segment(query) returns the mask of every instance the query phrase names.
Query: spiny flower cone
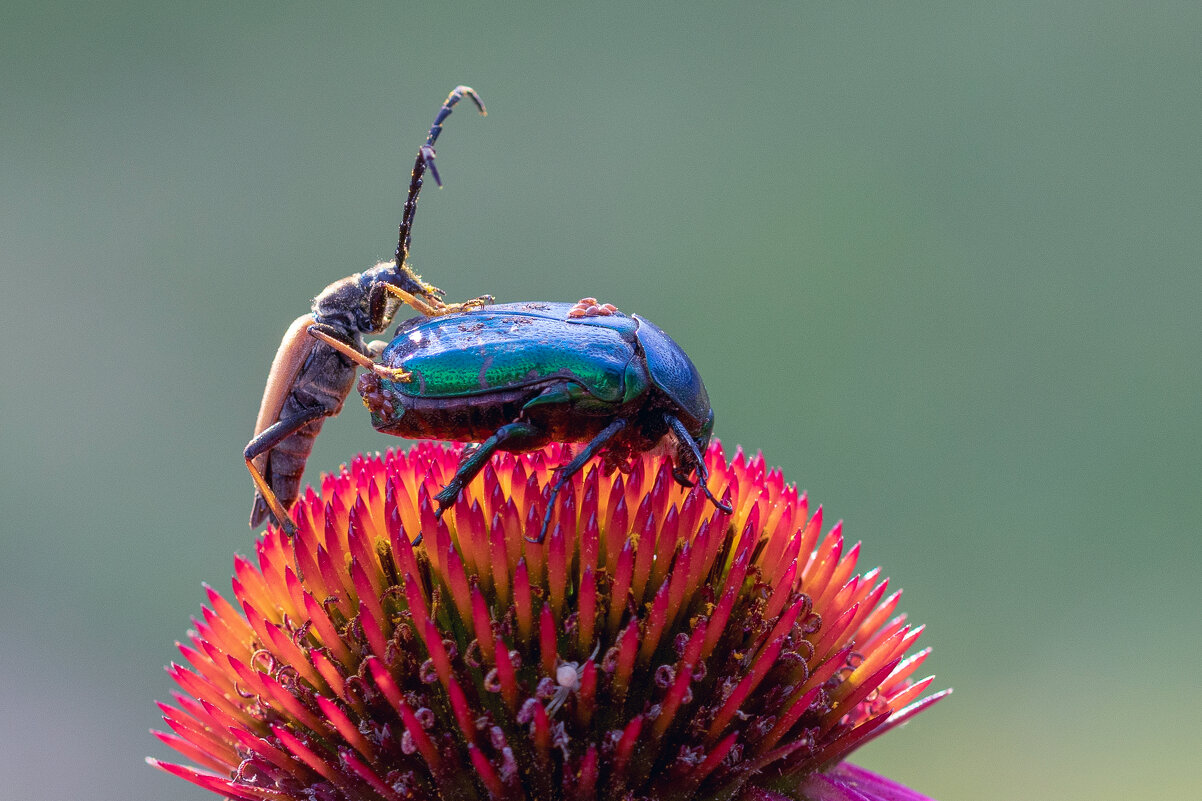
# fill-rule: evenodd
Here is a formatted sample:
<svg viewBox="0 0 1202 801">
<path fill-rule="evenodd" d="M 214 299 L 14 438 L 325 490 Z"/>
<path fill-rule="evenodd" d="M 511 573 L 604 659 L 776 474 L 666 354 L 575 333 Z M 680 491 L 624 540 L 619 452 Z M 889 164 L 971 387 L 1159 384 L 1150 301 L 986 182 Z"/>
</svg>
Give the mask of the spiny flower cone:
<svg viewBox="0 0 1202 801">
<path fill-rule="evenodd" d="M 777 471 L 739 452 L 729 464 L 716 443 L 706 453 L 711 489 L 734 506 L 730 516 L 674 482 L 670 462 L 652 455 L 637 457 L 630 473 L 604 476 L 598 462 L 586 468 L 562 491 L 546 542 L 526 542 L 542 523 L 554 469 L 569 459 L 558 444 L 533 454 L 497 456 L 440 521 L 431 501 L 457 467 L 460 450 L 423 442 L 408 452 L 360 458 L 299 501 L 292 513 L 300 529 L 294 543 L 272 528 L 257 545 L 257 562 L 236 558 L 232 603 L 214 591 L 181 652 L 189 665 L 168 669 L 183 691 L 161 709 L 171 730 L 157 735 L 198 768 L 149 760 L 161 768 L 229 798 L 262 801 L 361 799 L 730 799 L 922 799 L 921 795 L 841 761 L 853 748 L 901 723 L 945 694 L 924 696 L 931 679 L 911 680 L 927 651 L 907 655 L 921 631 L 894 614 L 898 599 L 877 570 L 854 575 L 859 545 L 846 547 L 839 524 L 822 533 L 822 514 Z"/>
</svg>

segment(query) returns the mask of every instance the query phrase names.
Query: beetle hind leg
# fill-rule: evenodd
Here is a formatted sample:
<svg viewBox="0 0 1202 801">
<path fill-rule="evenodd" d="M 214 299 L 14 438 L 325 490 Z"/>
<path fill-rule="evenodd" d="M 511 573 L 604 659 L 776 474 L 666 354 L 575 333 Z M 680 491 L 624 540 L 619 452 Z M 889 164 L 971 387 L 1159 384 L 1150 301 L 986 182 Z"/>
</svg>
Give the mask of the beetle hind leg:
<svg viewBox="0 0 1202 801">
<path fill-rule="evenodd" d="M 715 498 L 708 486 L 709 475 L 703 457 L 698 448 L 697 444 L 684 425 L 678 418 L 670 414 L 665 414 L 664 418 L 682 446 L 690 453 L 699 479 L 699 483 L 704 494 L 716 508 L 728 515 L 733 513 L 733 507 Z M 678 482 L 685 484 L 680 477 L 681 470 L 679 466 L 672 472 Z M 687 480 L 687 471 L 683 471 Z"/>
</svg>

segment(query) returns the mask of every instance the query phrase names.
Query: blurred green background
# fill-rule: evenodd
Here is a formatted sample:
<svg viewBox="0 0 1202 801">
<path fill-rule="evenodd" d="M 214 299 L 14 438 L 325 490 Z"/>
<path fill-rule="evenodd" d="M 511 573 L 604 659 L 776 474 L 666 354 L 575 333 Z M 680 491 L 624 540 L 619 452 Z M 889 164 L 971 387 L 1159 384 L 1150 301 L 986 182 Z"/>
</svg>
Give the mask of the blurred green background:
<svg viewBox="0 0 1202 801">
<path fill-rule="evenodd" d="M 1193 795 L 1202 740 L 1202 629 L 1196 592 L 1202 525 L 1202 314 L 1202 7 L 1195 3 L 606 4 L 595 12 L 514 4 L 257 5 L 176 3 L 16 4 L 0 11 L 0 265 L 4 347 L 0 349 L 0 548 L 5 604 L 0 631 L 0 797 L 36 801 L 211 797 L 143 765 L 142 755 L 173 756 L 147 733 L 172 686 L 162 669 L 202 603 L 202 580 L 228 591 L 232 552 L 249 553 L 250 482 L 240 459 L 279 336 L 324 284 L 390 255 L 411 160 L 441 100 L 457 82 L 475 85 L 491 109 L 487 120 L 457 112 L 438 147 L 445 190 L 426 192 L 414 235 L 416 268 L 456 299 L 490 291 L 501 300 L 599 297 L 657 320 L 690 352 L 706 379 L 724 443 L 762 451 L 863 543 L 863 566 L 883 565 L 935 652 L 927 664 L 955 696 L 859 754 L 857 761 L 940 799 L 1127 799 Z M 311 477 L 360 451 L 392 447 L 353 401 L 318 441 Z"/>
</svg>

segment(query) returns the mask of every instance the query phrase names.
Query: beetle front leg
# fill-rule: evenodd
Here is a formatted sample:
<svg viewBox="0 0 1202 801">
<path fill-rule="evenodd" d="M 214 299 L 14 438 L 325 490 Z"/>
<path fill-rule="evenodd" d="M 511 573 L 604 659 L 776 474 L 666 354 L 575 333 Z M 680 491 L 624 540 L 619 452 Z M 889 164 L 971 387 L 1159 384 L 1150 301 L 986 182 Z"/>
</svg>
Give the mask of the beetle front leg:
<svg viewBox="0 0 1202 801">
<path fill-rule="evenodd" d="M 692 470 L 690 466 L 676 466 L 672 472 L 673 478 L 680 486 L 692 489 L 697 483 L 689 477 Z"/>
<path fill-rule="evenodd" d="M 471 452 L 460 464 L 454 476 L 435 497 L 439 504 L 438 517 L 453 504 L 462 490 L 480 471 L 497 449 L 522 451 L 540 448 L 550 440 L 549 435 L 533 423 L 526 421 L 519 421 L 503 426 Z"/>
<path fill-rule="evenodd" d="M 516 452 L 531 450 L 543 447 L 550 441 L 550 436 L 542 429 L 529 421 L 519 421 L 502 426 L 492 436 L 485 440 L 462 461 L 453 477 L 435 497 L 438 507 L 435 511 L 436 518 L 441 517 L 445 510 L 454 504 L 462 490 L 480 471 L 498 449 Z M 421 544 L 423 534 L 419 534 L 411 545 Z"/>
</svg>

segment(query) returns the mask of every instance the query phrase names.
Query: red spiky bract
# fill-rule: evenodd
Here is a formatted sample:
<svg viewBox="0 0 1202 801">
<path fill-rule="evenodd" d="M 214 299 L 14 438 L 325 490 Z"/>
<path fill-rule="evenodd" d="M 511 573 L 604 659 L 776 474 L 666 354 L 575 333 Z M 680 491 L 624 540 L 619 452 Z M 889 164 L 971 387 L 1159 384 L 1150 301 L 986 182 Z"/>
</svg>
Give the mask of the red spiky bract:
<svg viewBox="0 0 1202 801">
<path fill-rule="evenodd" d="M 754 799 L 824 797 L 885 799 L 922 797 L 842 761 L 853 748 L 908 719 L 946 694 L 922 696 L 932 679 L 910 680 L 928 652 L 905 656 L 921 632 L 894 615 L 899 593 L 887 596 L 878 570 L 854 576 L 859 544 L 846 549 L 840 524 L 822 534 L 822 513 L 759 456 L 726 461 L 717 442 L 705 454 L 713 493 L 734 505 L 731 516 L 672 481 L 671 463 L 650 454 L 635 459 L 629 474 L 604 475 L 596 461 L 564 487 L 545 542 L 530 544 L 543 518 L 554 470 L 570 458 L 561 445 L 521 456 L 498 455 L 440 520 L 430 501 L 458 464 L 459 449 L 422 442 L 408 452 L 358 458 L 305 495 L 292 511 L 299 531 L 294 544 L 273 528 L 256 544 L 257 560 L 235 559 L 234 604 L 208 589 L 209 604 L 180 653 L 191 666 L 168 669 L 185 694 L 161 708 L 172 733 L 157 736 L 198 767 L 152 761 L 153 765 L 234 799 Z"/>
</svg>

